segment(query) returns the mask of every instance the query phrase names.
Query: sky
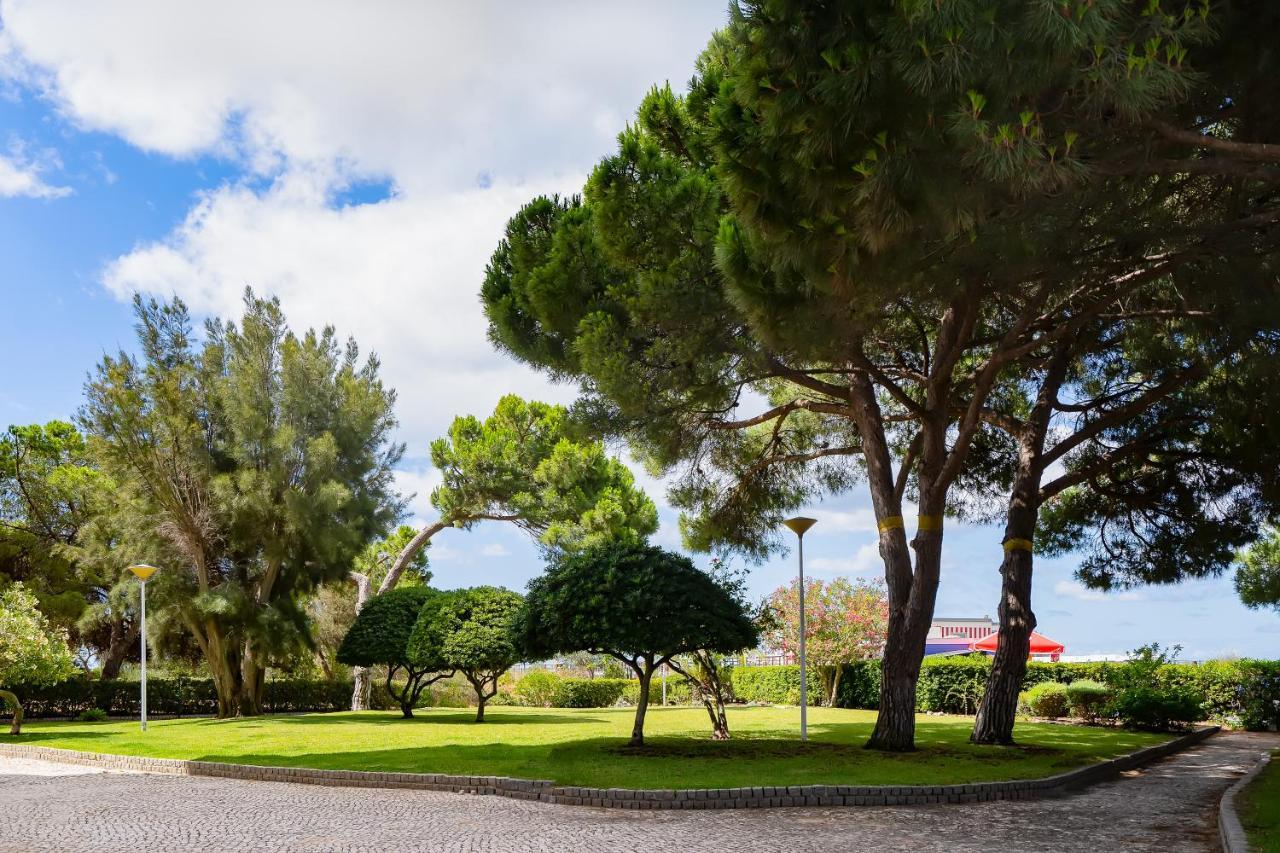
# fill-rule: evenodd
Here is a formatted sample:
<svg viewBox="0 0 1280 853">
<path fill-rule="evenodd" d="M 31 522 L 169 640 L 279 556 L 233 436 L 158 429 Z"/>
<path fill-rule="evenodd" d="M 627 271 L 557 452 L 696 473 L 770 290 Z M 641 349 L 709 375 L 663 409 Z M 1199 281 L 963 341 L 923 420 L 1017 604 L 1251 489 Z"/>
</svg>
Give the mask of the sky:
<svg viewBox="0 0 1280 853">
<path fill-rule="evenodd" d="M 397 482 L 413 499 L 411 521 L 431 520 L 429 444 L 457 414 L 485 415 L 503 393 L 567 403 L 575 394 L 495 351 L 488 342 L 478 294 L 485 265 L 511 215 L 537 194 L 578 192 L 594 163 L 609 152 L 647 89 L 667 82 L 681 90 L 703 45 L 726 17 L 724 0 L 660 0 L 643 4 L 571 2 L 357 3 L 291 0 L 205 3 L 0 1 L 0 425 L 71 417 L 81 403 L 85 375 L 104 354 L 133 348 L 131 295 L 180 296 L 198 317 L 237 317 L 244 288 L 279 297 L 295 330 L 331 324 L 381 359 L 385 380 L 398 391 L 399 438 L 408 448 Z M 1121 653 L 1146 643 L 1181 644 L 1189 660 L 1226 655 L 1280 656 L 1280 616 L 1241 607 L 1228 578 L 1108 594 L 1087 591 L 1073 579 L 1074 559 L 1037 559 L 1035 605 L 1042 632 L 1065 643 L 1070 654 Z M 508 524 L 440 533 L 430 552 L 437 583 L 446 587 L 492 582 L 519 589 L 542 568 L 529 539 Z M 857 490 L 806 509 L 820 522 L 806 537 L 807 574 L 875 577 L 880 571 L 873 518 L 866 495 Z M 947 530 L 938 615 L 995 617 L 999 592 L 1000 530 L 953 523 Z M 794 575 L 794 553 L 751 568 L 750 590 L 762 596 Z M 680 547 L 675 514 L 664 501 L 662 482 L 637 474 L 660 508 L 659 545 Z"/>
</svg>

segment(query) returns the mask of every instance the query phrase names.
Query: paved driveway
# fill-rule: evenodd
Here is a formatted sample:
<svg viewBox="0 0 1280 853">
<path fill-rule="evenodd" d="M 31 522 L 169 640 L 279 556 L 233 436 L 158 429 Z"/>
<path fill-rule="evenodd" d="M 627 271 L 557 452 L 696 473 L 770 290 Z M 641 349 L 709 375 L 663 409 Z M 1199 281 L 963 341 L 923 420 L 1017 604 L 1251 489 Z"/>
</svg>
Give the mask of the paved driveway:
<svg viewBox="0 0 1280 853">
<path fill-rule="evenodd" d="M 714 812 L 635 812 L 558 806 L 492 797 L 401 790 L 349 789 L 282 783 L 92 771 L 82 767 L 0 758 L 0 853 L 152 851 L 528 851 L 717 851 L 912 851 L 916 853 L 971 851 L 1216 851 L 1216 802 L 1222 791 L 1265 750 L 1280 744 L 1275 735 L 1221 734 L 1197 748 L 1085 792 L 1056 799 L 957 806 L 762 810 Z"/>
</svg>

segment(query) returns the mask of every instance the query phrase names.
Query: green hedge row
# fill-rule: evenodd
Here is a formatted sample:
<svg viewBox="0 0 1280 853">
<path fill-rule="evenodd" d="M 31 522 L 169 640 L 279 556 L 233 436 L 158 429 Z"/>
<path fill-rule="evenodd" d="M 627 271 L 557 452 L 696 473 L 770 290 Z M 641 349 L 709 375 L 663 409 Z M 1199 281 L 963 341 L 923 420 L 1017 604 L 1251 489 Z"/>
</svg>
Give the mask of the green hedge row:
<svg viewBox="0 0 1280 853">
<path fill-rule="evenodd" d="M 1280 728 L 1280 661 L 1243 660 L 1187 664 L 1167 664 L 1158 670 L 1155 688 L 1188 690 L 1201 700 L 1208 717 L 1253 730 Z M 982 696 L 992 660 L 982 655 L 925 659 L 917 688 L 917 710 L 962 714 L 973 714 Z M 736 667 L 731 675 L 735 693 L 742 701 L 781 704 L 798 704 L 799 679 L 797 666 L 767 666 L 763 667 Z M 1022 690 L 1042 682 L 1052 681 L 1065 684 L 1087 679 L 1111 685 L 1122 664 L 1104 663 L 1051 663 L 1030 662 Z M 879 661 L 868 661 L 846 666 L 837 693 L 837 707 L 875 709 L 878 704 L 880 673 Z M 809 676 L 810 704 L 817 704 L 818 676 L 811 672 Z"/>
<path fill-rule="evenodd" d="M 628 683 L 626 679 L 601 678 L 597 679 L 569 678 L 562 678 L 554 691 L 553 706 L 567 708 L 588 708 L 609 707 L 615 705 L 622 696 Z"/>
<path fill-rule="evenodd" d="M 137 716 L 140 712 L 139 682 L 133 681 L 102 681 L 86 678 L 76 678 L 47 687 L 30 687 L 19 685 L 11 688 L 23 704 L 25 716 L 30 719 L 43 718 L 74 717 L 96 707 L 111 716 Z M 324 712 L 349 710 L 353 686 L 348 680 L 295 680 L 266 681 L 264 695 L 264 713 Z M 174 678 L 170 679 L 148 679 L 148 713 L 157 716 L 194 716 L 215 714 L 217 709 L 216 691 L 211 679 Z"/>
</svg>

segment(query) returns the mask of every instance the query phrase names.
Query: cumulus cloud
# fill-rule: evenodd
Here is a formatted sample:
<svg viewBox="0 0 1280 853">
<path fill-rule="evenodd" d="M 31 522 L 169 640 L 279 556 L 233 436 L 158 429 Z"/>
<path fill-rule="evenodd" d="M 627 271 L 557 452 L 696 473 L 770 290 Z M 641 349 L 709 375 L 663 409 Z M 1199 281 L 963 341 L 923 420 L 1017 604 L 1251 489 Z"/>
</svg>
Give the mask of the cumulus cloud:
<svg viewBox="0 0 1280 853">
<path fill-rule="evenodd" d="M 483 557 L 497 558 L 510 556 L 512 552 L 505 546 L 499 543 L 489 543 L 481 546 L 479 553 Z"/>
<path fill-rule="evenodd" d="M 805 560 L 806 571 L 812 570 L 816 574 L 831 576 L 843 575 L 858 577 L 876 577 L 880 572 L 882 565 L 877 543 L 861 545 L 851 557 L 842 557 L 838 558 L 824 557 L 809 558 Z"/>
</svg>

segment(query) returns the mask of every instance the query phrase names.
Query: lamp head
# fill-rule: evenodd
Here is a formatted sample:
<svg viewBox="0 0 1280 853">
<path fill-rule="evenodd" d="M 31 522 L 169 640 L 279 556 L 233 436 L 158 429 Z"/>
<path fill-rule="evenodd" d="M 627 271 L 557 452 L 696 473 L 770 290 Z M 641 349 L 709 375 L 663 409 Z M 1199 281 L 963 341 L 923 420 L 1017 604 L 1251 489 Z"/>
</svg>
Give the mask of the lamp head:
<svg viewBox="0 0 1280 853">
<path fill-rule="evenodd" d="M 147 582 L 159 568 L 145 564 L 130 565 L 127 569 L 134 574 L 143 583 Z"/>
<path fill-rule="evenodd" d="M 801 536 L 817 522 L 817 520 L 809 517 L 794 517 L 783 522 L 786 526 L 794 532 L 797 536 Z"/>
</svg>

